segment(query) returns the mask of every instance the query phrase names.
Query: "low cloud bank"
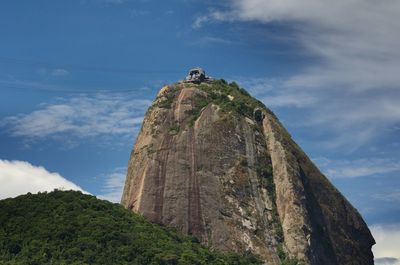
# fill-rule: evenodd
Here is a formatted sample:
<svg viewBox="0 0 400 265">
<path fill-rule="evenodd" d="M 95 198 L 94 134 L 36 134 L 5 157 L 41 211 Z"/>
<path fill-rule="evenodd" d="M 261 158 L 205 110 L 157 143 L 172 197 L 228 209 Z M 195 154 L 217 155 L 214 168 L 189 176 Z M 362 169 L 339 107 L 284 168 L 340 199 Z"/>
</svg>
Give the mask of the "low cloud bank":
<svg viewBox="0 0 400 265">
<path fill-rule="evenodd" d="M 0 199 L 10 198 L 25 194 L 29 192 L 34 193 L 47 191 L 51 191 L 55 189 L 74 190 L 83 191 L 83 189 L 77 185 L 66 179 L 57 173 L 48 171 L 43 167 L 39 166 L 35 166 L 25 161 L 17 161 L 1 160 L 0 158 Z"/>
<path fill-rule="evenodd" d="M 370 227 L 372 233 L 376 241 L 376 245 L 373 248 L 375 259 L 375 265 L 400 265 L 400 224 L 392 224 L 390 225 L 374 225 Z"/>
</svg>

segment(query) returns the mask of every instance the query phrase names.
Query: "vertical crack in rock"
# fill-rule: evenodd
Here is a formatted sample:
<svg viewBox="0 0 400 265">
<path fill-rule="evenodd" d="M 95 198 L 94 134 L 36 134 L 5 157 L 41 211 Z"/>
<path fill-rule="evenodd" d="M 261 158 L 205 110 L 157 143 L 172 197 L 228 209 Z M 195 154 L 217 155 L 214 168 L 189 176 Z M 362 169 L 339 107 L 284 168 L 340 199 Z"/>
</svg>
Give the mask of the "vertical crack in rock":
<svg viewBox="0 0 400 265">
<path fill-rule="evenodd" d="M 305 207 L 305 192 L 300 179 L 299 174 L 298 166 L 291 161 L 292 155 L 286 151 L 279 138 L 284 137 L 276 129 L 275 121 L 267 113 L 263 122 L 264 132 L 266 136 L 268 147 L 271 155 L 274 181 L 276 189 L 276 201 L 284 235 L 285 246 L 291 257 L 297 257 L 303 260 L 308 260 L 309 242 L 308 231 L 310 230 L 309 217 Z"/>
<path fill-rule="evenodd" d="M 195 134 L 194 127 L 191 127 L 188 132 L 188 152 L 190 163 L 189 187 L 188 192 L 188 233 L 195 235 L 199 237 L 203 237 L 204 229 L 202 223 L 202 217 L 200 199 L 200 189 L 197 176 L 196 167 L 197 166 L 196 159 L 196 138 Z"/>
<path fill-rule="evenodd" d="M 164 194 L 167 170 L 168 159 L 172 141 L 172 136 L 166 135 L 163 139 L 161 144 L 159 148 L 158 159 L 157 158 L 158 164 L 158 169 L 157 173 L 153 175 L 154 179 L 153 181 L 156 188 L 155 200 L 154 205 L 154 211 L 156 215 L 154 222 L 162 223 L 163 217 Z"/>
<path fill-rule="evenodd" d="M 129 208 L 136 210 L 134 211 L 139 211 L 141 203 L 143 189 L 145 177 L 144 179 L 145 174 L 146 176 L 147 168 L 147 164 L 146 166 L 143 171 L 143 172 L 140 177 L 140 182 L 139 187 L 137 193 L 137 194 L 134 198 L 132 202 L 130 207 Z"/>
<path fill-rule="evenodd" d="M 261 228 L 264 229 L 263 234 L 264 238 L 261 240 L 268 241 L 272 241 L 272 238 L 269 233 L 271 232 L 266 229 L 268 226 L 268 220 L 266 220 L 264 212 L 266 202 L 261 199 L 263 199 L 259 191 L 260 183 L 257 175 L 255 170 L 256 160 L 257 156 L 255 152 L 255 145 L 254 132 L 247 123 L 243 123 L 243 128 L 242 128 L 245 141 L 246 153 L 248 175 L 253 199 L 256 207 L 258 218 L 261 222 Z M 264 250 L 266 253 L 266 260 L 267 264 L 280 264 L 280 261 L 274 250 L 266 246 Z"/>
</svg>

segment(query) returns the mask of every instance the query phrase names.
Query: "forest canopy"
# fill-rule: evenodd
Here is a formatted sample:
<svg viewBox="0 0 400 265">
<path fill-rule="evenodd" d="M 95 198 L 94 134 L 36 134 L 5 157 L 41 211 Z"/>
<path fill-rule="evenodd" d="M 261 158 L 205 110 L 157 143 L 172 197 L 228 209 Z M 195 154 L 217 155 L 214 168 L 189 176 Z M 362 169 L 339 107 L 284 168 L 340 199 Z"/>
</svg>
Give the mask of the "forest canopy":
<svg viewBox="0 0 400 265">
<path fill-rule="evenodd" d="M 5 265 L 28 264 L 34 265 L 51 264 L 140 264 L 174 264 L 183 265 L 206 264 L 231 265 L 252 264 L 262 264 L 259 259 L 249 253 L 242 256 L 232 253 L 222 253 L 208 249 L 202 246 L 195 237 L 184 235 L 172 229 L 153 224 L 140 215 L 131 212 L 116 204 L 74 191 L 62 191 L 56 190 L 50 193 L 29 194 L 10 199 L 0 200 L 0 263 Z"/>
</svg>

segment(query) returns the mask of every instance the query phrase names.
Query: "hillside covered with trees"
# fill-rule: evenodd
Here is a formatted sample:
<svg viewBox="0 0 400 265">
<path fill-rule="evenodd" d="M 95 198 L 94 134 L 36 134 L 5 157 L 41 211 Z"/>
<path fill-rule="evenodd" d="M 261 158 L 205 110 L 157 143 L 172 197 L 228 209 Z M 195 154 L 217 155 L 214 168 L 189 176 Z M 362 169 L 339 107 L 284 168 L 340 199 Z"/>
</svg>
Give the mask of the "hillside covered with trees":
<svg viewBox="0 0 400 265">
<path fill-rule="evenodd" d="M 73 191 L 56 191 L 49 193 L 29 194 L 10 199 L 0 200 L 0 264 L 10 265 L 21 264 L 128 264 L 225 264 L 239 265 L 244 264 L 262 264 L 257 258 L 250 254 L 243 256 L 231 253 L 221 253 L 207 249 L 199 244 L 196 238 L 184 235 L 165 227 L 150 223 L 144 217 L 130 212 L 120 205 L 97 199 L 96 197 Z"/>
</svg>

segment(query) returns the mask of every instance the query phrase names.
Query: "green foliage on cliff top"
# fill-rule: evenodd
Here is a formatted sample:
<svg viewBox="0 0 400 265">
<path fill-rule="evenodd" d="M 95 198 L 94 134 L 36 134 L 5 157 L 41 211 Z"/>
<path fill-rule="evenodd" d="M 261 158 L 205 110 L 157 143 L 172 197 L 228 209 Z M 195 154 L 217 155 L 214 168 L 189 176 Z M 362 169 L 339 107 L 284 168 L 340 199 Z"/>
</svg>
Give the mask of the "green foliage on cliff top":
<svg viewBox="0 0 400 265">
<path fill-rule="evenodd" d="M 237 83 L 233 82 L 229 84 L 224 80 L 223 79 L 219 80 L 215 80 L 210 84 L 200 84 L 199 87 L 202 90 L 208 93 L 210 98 L 213 103 L 220 106 L 223 111 L 233 112 L 252 118 L 253 114 L 255 108 L 261 108 L 266 109 L 265 105 L 260 101 L 254 98 L 244 89 L 239 87 Z"/>
<path fill-rule="evenodd" d="M 249 117 L 249 118 L 253 118 L 253 113 L 256 108 L 261 108 L 269 111 L 262 102 L 254 98 L 244 89 L 239 87 L 237 83 L 233 82 L 228 84 L 224 79 L 212 81 L 211 83 L 202 83 L 198 85 L 190 84 L 190 86 L 193 86 L 207 93 L 207 96 L 198 96 L 194 102 L 192 110 L 188 111 L 190 116 L 189 120 L 189 124 L 191 127 L 200 115 L 203 108 L 212 103 L 219 106 L 222 111 Z"/>
<path fill-rule="evenodd" d="M 224 254 L 212 251 L 200 245 L 194 237 L 186 236 L 161 226 L 150 223 L 141 216 L 133 213 L 116 204 L 100 200 L 92 196 L 72 191 L 55 191 L 50 193 L 30 194 L 0 201 L 0 264 L 81 264 L 142 264 L 236 264 L 262 264 L 259 260 L 250 254 L 243 256 L 239 256 L 235 254 Z"/>
</svg>

